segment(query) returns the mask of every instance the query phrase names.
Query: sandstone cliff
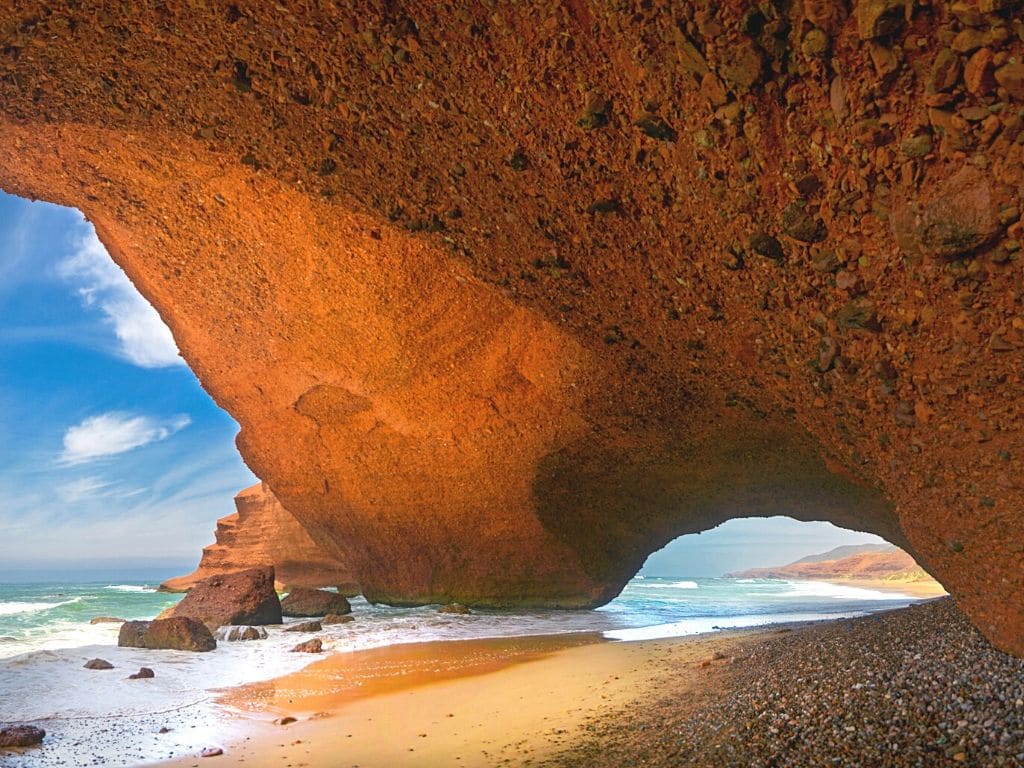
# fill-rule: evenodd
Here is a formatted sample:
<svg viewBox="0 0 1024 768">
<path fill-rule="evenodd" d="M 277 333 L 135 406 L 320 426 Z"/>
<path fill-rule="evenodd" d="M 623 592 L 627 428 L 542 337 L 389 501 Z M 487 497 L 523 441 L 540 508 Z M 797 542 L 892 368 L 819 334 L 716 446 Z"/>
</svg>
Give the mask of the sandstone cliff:
<svg viewBox="0 0 1024 768">
<path fill-rule="evenodd" d="M 301 586 L 315 588 L 328 586 L 337 587 L 344 594 L 357 594 L 359 590 L 351 569 L 325 552 L 280 503 L 265 484 L 259 483 L 238 493 L 235 498 L 236 512 L 217 521 L 216 542 L 204 548 L 198 568 L 191 574 L 171 579 L 161 584 L 161 590 L 175 592 L 189 590 L 199 581 L 214 575 L 236 572 L 263 565 L 272 565 L 276 572 L 276 582 L 279 587 Z"/>
<path fill-rule="evenodd" d="M 735 515 L 788 514 L 875 532 L 911 552 L 999 647 L 1024 653 L 1024 401 L 1024 331 L 1020 215 L 1024 118 L 1023 29 L 1016 0 L 805 2 L 502 3 L 392 2 L 274 4 L 17 0 L 0 5 L 0 187 L 80 208 L 93 220 L 104 244 L 170 324 L 180 348 L 208 391 L 241 424 L 240 452 L 326 551 L 352 566 L 369 598 L 397 603 L 594 605 L 613 597 L 649 553 L 682 533 L 703 530 Z"/>
<path fill-rule="evenodd" d="M 749 569 L 728 574 L 726 578 L 759 578 L 836 580 L 910 582 L 928 582 L 933 580 L 914 560 L 910 555 L 896 547 L 884 547 L 866 551 L 825 553 L 817 557 L 807 558 L 783 566 Z"/>
</svg>

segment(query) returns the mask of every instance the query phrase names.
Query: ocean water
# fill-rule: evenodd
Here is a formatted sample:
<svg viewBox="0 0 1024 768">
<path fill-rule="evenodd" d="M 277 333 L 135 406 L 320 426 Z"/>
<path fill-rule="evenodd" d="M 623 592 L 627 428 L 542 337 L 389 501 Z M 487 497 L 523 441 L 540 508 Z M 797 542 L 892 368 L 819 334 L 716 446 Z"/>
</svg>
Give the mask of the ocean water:
<svg viewBox="0 0 1024 768">
<path fill-rule="evenodd" d="M 94 616 L 147 620 L 181 598 L 156 591 L 150 583 L 0 584 L 0 721 L 33 722 L 50 732 L 44 747 L 19 756 L 0 754 L 0 764 L 29 768 L 67 764 L 69 744 L 81 760 L 88 755 L 106 765 L 135 765 L 198 748 L 223 737 L 223 714 L 214 703 L 219 689 L 272 678 L 295 671 L 318 657 L 288 652 L 293 645 L 309 636 L 270 626 L 266 641 L 220 643 L 214 652 L 201 654 L 117 648 L 118 624 L 89 624 Z M 612 640 L 629 640 L 681 636 L 724 628 L 856 616 L 915 603 L 910 595 L 816 582 L 706 578 L 634 578 L 610 604 L 593 611 L 534 610 L 513 613 L 481 611 L 465 616 L 438 613 L 436 606 L 403 609 L 371 605 L 359 597 L 352 601 L 355 622 L 327 627 L 319 635 L 328 651 L 347 652 L 401 643 L 582 632 L 599 633 Z M 116 669 L 102 672 L 82 669 L 85 662 L 96 656 L 112 662 Z M 153 680 L 131 681 L 125 678 L 143 665 L 157 670 Z M 102 743 L 90 736 L 102 722 Z M 170 735 L 154 736 L 160 727 L 172 728 Z M 120 744 L 115 753 L 103 745 Z"/>
</svg>

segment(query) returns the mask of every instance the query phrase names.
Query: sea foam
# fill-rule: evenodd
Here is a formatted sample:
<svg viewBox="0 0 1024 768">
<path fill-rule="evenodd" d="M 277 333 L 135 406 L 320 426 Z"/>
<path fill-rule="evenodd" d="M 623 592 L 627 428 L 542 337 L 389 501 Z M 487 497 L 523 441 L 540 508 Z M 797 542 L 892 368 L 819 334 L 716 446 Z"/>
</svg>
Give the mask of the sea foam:
<svg viewBox="0 0 1024 768">
<path fill-rule="evenodd" d="M 699 585 L 693 581 L 675 581 L 661 586 L 677 589 L 699 589 Z"/>
<path fill-rule="evenodd" d="M 79 602 L 79 598 L 75 598 L 70 600 L 55 603 L 35 602 L 20 602 L 16 601 L 8 602 L 0 602 L 0 616 L 36 612 L 48 610 L 62 606 Z"/>
<path fill-rule="evenodd" d="M 817 581 L 788 581 L 786 595 L 802 597 L 813 597 L 846 600 L 890 601 L 903 601 L 914 600 L 912 596 L 898 592 L 881 591 L 860 587 Z"/>
</svg>

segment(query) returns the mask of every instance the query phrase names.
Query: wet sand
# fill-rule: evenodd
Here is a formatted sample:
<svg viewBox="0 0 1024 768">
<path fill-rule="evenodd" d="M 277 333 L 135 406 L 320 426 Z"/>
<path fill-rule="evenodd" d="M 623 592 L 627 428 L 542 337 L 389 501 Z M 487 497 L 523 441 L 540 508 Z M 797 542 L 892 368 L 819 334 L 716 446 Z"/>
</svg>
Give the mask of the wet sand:
<svg viewBox="0 0 1024 768">
<path fill-rule="evenodd" d="M 833 584 L 887 592 L 901 593 L 916 598 L 931 598 L 942 597 L 948 594 L 939 582 L 932 580 L 902 581 L 895 579 L 868 580 L 864 579 L 829 579 L 825 581 Z"/>
<path fill-rule="evenodd" d="M 776 626 L 664 640 L 626 643 L 602 641 L 596 634 L 413 644 L 331 656 L 295 674 L 275 681 L 227 691 L 221 702 L 239 715 L 213 746 L 224 748 L 224 754 L 215 758 L 190 757 L 158 764 L 164 766 L 346 766 L 373 767 L 530 765 L 583 740 L 590 720 L 627 707 L 642 693 L 657 688 L 667 668 L 688 672 L 673 679 L 673 694 L 682 703 L 715 695 L 708 685 L 708 671 L 762 638 L 780 632 Z M 282 717 L 296 717 L 294 724 L 274 724 Z"/>
</svg>

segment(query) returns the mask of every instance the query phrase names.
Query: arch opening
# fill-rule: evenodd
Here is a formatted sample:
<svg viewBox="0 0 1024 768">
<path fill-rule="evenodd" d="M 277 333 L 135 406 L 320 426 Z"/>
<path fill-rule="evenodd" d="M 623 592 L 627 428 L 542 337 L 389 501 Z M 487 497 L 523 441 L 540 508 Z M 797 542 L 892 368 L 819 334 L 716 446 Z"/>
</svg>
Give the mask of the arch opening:
<svg viewBox="0 0 1024 768">
<path fill-rule="evenodd" d="M 736 517 L 706 531 L 680 536 L 649 556 L 635 576 L 629 580 L 618 596 L 598 611 L 626 625 L 607 634 L 614 639 L 652 639 L 732 627 L 855 616 L 896 608 L 947 594 L 943 588 L 908 553 L 879 536 L 846 529 L 824 522 L 806 522 L 783 516 L 763 518 Z"/>
</svg>

